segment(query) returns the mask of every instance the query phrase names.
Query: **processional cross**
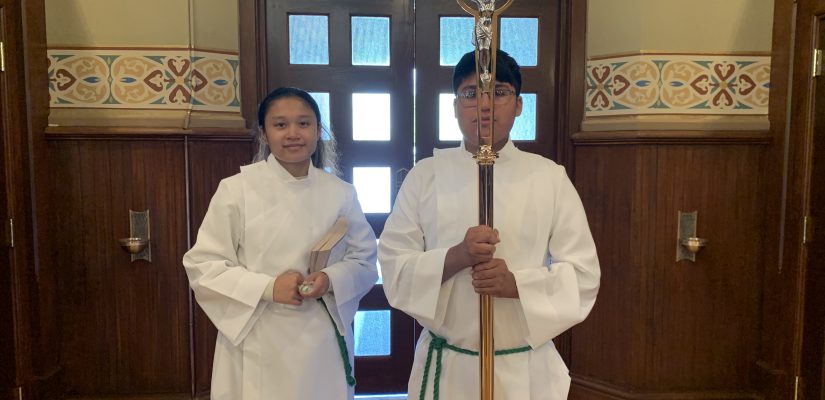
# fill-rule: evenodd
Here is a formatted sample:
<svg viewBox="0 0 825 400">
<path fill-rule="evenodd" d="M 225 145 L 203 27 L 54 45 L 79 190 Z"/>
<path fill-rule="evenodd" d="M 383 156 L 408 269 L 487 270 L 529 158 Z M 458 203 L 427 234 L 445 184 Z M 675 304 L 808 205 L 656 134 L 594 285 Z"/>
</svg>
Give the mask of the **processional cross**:
<svg viewBox="0 0 825 400">
<path fill-rule="evenodd" d="M 474 17 L 473 43 L 475 48 L 477 87 L 477 120 L 481 121 L 482 100 L 479 96 L 486 96 L 490 109 L 491 121 L 495 121 L 494 94 L 495 87 L 498 21 L 500 14 L 510 6 L 513 0 L 506 0 L 502 6 L 496 7 L 496 0 L 470 0 L 475 7 L 463 0 L 456 0 L 462 9 Z M 494 130 L 494 124 L 490 123 L 488 132 L 482 132 L 480 124 L 476 124 L 479 147 L 475 156 L 479 170 L 479 224 L 493 227 L 493 167 L 498 154 L 492 149 Z M 488 295 L 479 295 L 480 342 L 479 353 L 480 400 L 494 400 L 494 354 L 493 321 L 493 298 Z"/>
</svg>

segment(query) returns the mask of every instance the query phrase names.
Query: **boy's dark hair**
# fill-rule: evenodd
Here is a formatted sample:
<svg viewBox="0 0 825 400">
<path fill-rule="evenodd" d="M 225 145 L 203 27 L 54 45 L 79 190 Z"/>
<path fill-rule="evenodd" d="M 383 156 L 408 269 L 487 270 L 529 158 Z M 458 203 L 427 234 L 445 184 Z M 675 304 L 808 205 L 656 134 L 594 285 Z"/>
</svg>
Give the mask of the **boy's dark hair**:
<svg viewBox="0 0 825 400">
<path fill-rule="evenodd" d="M 496 65 L 496 80 L 499 82 L 512 84 L 516 92 L 516 96 L 520 95 L 522 83 L 522 79 L 518 63 L 507 53 L 501 50 L 497 50 Z M 462 81 L 476 72 L 475 67 L 476 62 L 475 57 L 475 51 L 471 51 L 464 55 L 455 66 L 453 74 L 453 88 L 454 94 L 457 94 L 458 88 Z"/>
</svg>

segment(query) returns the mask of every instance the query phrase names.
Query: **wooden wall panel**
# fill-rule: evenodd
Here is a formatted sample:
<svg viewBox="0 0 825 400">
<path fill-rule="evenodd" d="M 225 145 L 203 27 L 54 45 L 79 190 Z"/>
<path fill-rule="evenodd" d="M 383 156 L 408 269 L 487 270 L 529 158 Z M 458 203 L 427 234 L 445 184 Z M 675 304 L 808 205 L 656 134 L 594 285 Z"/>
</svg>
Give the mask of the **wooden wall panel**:
<svg viewBox="0 0 825 400">
<path fill-rule="evenodd" d="M 54 262 L 62 339 L 60 352 L 68 393 L 74 395 L 132 393 L 189 393 L 189 308 L 185 275 L 180 263 L 186 244 L 186 210 L 183 141 L 66 140 L 51 142 L 48 147 L 48 168 L 51 172 L 50 199 L 53 231 L 46 248 Z M 149 209 L 151 213 L 152 262 L 141 261 L 131 262 L 128 254 L 119 248 L 116 240 L 129 234 L 129 209 L 140 211 Z"/>
<path fill-rule="evenodd" d="M 651 256 L 649 246 L 652 234 L 644 222 L 655 213 L 655 204 L 649 198 L 655 172 L 655 148 L 641 146 L 590 146 L 580 148 L 576 154 L 577 164 L 575 182 L 586 211 L 597 249 L 602 270 L 602 283 L 596 304 L 588 319 L 573 329 L 571 371 L 576 380 L 596 380 L 632 388 L 644 379 L 647 360 L 643 351 L 646 343 L 652 340 L 648 326 L 651 316 L 649 271 L 644 268 Z"/>
<path fill-rule="evenodd" d="M 189 141 L 188 146 L 190 205 L 190 242 L 194 244 L 201 223 L 221 179 L 238 173 L 241 165 L 250 164 L 254 153 L 251 140 L 241 138 L 234 141 Z M 212 363 L 217 332 L 214 326 L 192 297 L 193 315 L 194 385 L 196 395 L 202 395 L 210 390 Z"/>
<path fill-rule="evenodd" d="M 587 211 L 602 266 L 602 284 L 595 308 L 588 319 L 573 330 L 571 373 L 574 379 L 570 399 L 701 398 L 753 398 L 751 377 L 757 360 L 762 277 L 761 254 L 765 228 L 763 212 L 765 204 L 759 170 L 766 146 L 754 144 L 728 145 L 652 144 L 596 144 L 577 147 L 575 182 Z M 697 255 L 697 262 L 675 261 L 678 210 L 698 212 L 698 236 L 709 239 L 709 245 Z"/>
<path fill-rule="evenodd" d="M 9 239 L 5 231 L 0 236 L 0 259 L 3 265 L 10 266 L 0 269 L 0 311 L 4 317 L 0 321 L 0 353 L 4 355 L 0 360 L 0 390 L 9 390 L 17 385 L 17 368 L 16 363 L 18 358 L 16 352 L 14 315 L 15 315 L 14 283 L 12 267 L 14 263 L 11 249 L 6 245 Z M 0 220 L 5 225 L 11 213 L 9 207 L 7 186 L 9 182 L 8 176 L 10 176 L 6 169 L 6 150 L 7 135 L 4 121 L 6 117 L 6 108 L 0 103 L 0 156 L 0 194 Z M 5 96 L 7 90 L 2 80 L 0 80 L 0 95 Z M 3 4 L 0 2 L 0 12 L 3 12 Z M 4 27 L 0 22 L 0 30 Z"/>
<path fill-rule="evenodd" d="M 757 170 L 764 146 L 661 146 L 658 151 L 657 202 L 658 212 L 654 222 L 657 235 L 654 271 L 657 288 L 654 296 L 656 319 L 653 368 L 658 377 L 651 387 L 662 391 L 680 388 L 711 390 L 748 390 L 749 376 L 756 360 L 762 265 L 760 261 L 764 231 L 764 194 L 759 190 L 762 171 Z M 674 261 L 678 211 L 698 211 L 697 236 L 709 239 L 707 247 L 696 255 L 696 262 Z"/>
</svg>

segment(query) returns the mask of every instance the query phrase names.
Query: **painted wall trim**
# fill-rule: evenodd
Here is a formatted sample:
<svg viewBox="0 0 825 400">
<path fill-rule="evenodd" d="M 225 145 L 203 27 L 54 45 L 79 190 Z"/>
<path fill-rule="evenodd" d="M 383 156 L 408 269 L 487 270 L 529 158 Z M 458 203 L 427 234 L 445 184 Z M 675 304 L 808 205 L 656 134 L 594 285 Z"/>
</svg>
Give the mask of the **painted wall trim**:
<svg viewBox="0 0 825 400">
<path fill-rule="evenodd" d="M 190 114 L 209 113 L 204 121 L 215 120 L 214 115 L 223 115 L 234 122 L 240 119 L 239 60 L 237 52 L 215 51 L 181 48 L 143 48 L 127 47 L 121 48 L 104 47 L 100 48 L 54 48 L 47 51 L 49 66 L 48 70 L 50 105 L 51 110 L 50 123 L 58 125 L 83 123 L 83 118 L 89 118 L 87 124 L 94 125 L 94 121 L 106 120 L 115 114 L 102 112 L 102 110 L 144 110 L 143 114 L 132 117 L 120 113 L 120 121 L 104 122 L 119 125 L 133 126 L 134 120 L 140 120 L 148 109 L 160 112 L 149 127 L 162 123 L 166 126 L 187 126 Z M 173 110 L 186 112 L 185 117 L 170 125 L 167 119 Z M 82 113 L 72 113 L 80 109 L 87 110 Z"/>
<path fill-rule="evenodd" d="M 641 52 L 637 54 L 603 58 L 594 56 L 586 64 L 586 91 L 585 118 L 608 116 L 671 115 L 768 115 L 771 67 L 769 55 L 715 54 L 674 54 Z"/>
</svg>

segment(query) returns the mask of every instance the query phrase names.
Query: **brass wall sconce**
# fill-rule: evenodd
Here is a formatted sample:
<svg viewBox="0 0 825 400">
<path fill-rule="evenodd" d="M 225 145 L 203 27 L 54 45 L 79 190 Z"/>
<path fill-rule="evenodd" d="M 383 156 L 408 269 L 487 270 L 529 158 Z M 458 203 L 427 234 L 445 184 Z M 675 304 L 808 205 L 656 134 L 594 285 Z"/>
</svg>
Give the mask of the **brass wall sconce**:
<svg viewBox="0 0 825 400">
<path fill-rule="evenodd" d="M 707 245 L 708 241 L 707 239 L 696 237 L 696 230 L 698 211 L 688 212 L 678 211 L 678 221 L 676 251 L 676 261 L 687 260 L 694 262 L 696 255 L 701 249 Z"/>
<path fill-rule="evenodd" d="M 130 236 L 126 238 L 117 239 L 119 244 L 127 253 L 131 254 L 131 261 L 142 260 L 151 262 L 151 250 L 150 223 L 149 210 L 140 212 L 129 210 L 130 222 Z"/>
</svg>

